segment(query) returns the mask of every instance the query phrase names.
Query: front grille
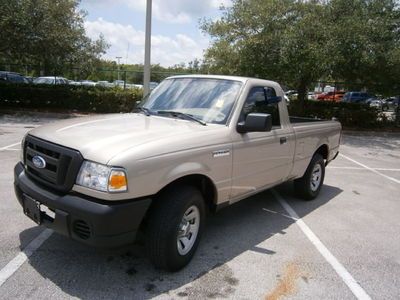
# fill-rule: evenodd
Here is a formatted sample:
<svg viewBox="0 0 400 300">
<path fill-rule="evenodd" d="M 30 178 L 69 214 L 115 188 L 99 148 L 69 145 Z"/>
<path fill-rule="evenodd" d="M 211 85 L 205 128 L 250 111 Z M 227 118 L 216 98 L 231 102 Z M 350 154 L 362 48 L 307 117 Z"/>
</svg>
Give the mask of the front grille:
<svg viewBox="0 0 400 300">
<path fill-rule="evenodd" d="M 59 192 L 66 192 L 70 190 L 74 183 L 83 159 L 79 151 L 48 142 L 28 135 L 25 140 L 24 149 L 24 161 L 27 174 L 35 181 L 41 184 L 43 184 Z M 43 168 L 39 168 L 35 166 L 32 160 L 34 156 L 40 156 L 46 162 L 46 166 Z"/>
<path fill-rule="evenodd" d="M 91 234 L 91 231 L 89 226 L 85 221 L 81 220 L 78 220 L 73 223 L 73 231 L 76 235 L 82 239 L 86 239 L 90 238 Z"/>
</svg>

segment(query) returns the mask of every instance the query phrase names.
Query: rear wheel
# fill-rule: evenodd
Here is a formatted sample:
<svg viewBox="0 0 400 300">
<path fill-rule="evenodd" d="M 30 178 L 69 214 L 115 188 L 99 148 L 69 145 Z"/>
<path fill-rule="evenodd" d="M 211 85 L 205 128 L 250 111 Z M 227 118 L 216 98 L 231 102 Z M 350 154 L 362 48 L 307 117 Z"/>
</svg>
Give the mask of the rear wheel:
<svg viewBox="0 0 400 300">
<path fill-rule="evenodd" d="M 146 235 L 146 246 L 151 262 L 158 268 L 170 271 L 176 271 L 182 268 L 188 264 L 192 258 L 196 250 L 204 227 L 205 211 L 205 207 L 202 194 L 196 188 L 189 186 L 184 186 L 177 188 L 169 189 L 163 193 L 155 200 L 156 202 L 150 213 Z"/>
<path fill-rule="evenodd" d="M 323 184 L 325 172 L 325 163 L 323 157 L 317 153 L 313 157 L 304 175 L 300 178 L 295 180 L 294 183 L 296 194 L 301 198 L 305 200 L 312 200 L 316 198 L 319 193 L 321 188 Z"/>
</svg>

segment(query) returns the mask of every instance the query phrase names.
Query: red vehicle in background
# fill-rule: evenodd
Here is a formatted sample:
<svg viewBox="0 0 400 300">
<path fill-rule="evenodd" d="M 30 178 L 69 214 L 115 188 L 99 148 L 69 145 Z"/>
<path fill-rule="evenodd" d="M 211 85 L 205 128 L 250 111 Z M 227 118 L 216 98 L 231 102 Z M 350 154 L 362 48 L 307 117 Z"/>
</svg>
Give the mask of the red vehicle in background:
<svg viewBox="0 0 400 300">
<path fill-rule="evenodd" d="M 345 93 L 344 91 L 330 91 L 332 92 L 323 93 L 317 96 L 317 100 L 324 101 L 329 101 L 340 102 L 342 99 Z"/>
</svg>

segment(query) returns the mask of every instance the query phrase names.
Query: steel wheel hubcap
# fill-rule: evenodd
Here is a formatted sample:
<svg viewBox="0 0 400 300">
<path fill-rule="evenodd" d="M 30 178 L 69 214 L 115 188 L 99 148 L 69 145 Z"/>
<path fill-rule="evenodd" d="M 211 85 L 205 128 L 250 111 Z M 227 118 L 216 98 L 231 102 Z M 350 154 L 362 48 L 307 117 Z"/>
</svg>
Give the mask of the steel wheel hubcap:
<svg viewBox="0 0 400 300">
<path fill-rule="evenodd" d="M 177 247 L 179 255 L 186 255 L 192 248 L 197 238 L 200 222 L 200 213 L 198 208 L 193 205 L 186 210 L 179 226 L 177 240 Z"/>
<path fill-rule="evenodd" d="M 321 181 L 322 173 L 322 169 L 320 164 L 316 164 L 313 169 L 311 176 L 310 189 L 314 192 L 319 188 Z"/>
</svg>

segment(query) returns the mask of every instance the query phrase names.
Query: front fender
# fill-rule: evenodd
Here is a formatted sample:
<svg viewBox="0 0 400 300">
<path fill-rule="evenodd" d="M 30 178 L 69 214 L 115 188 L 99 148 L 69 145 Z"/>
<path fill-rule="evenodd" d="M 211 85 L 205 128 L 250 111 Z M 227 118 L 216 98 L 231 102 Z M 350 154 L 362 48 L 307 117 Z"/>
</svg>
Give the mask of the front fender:
<svg viewBox="0 0 400 300">
<path fill-rule="evenodd" d="M 161 186 L 165 186 L 180 178 L 190 175 L 203 175 L 210 178 L 212 181 L 212 179 L 210 175 L 211 171 L 210 167 L 204 164 L 202 164 L 198 162 L 186 162 L 172 168 L 161 177 L 159 183 Z"/>
</svg>

